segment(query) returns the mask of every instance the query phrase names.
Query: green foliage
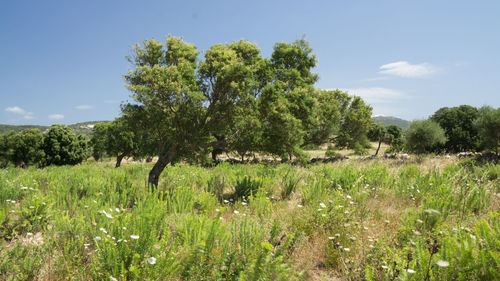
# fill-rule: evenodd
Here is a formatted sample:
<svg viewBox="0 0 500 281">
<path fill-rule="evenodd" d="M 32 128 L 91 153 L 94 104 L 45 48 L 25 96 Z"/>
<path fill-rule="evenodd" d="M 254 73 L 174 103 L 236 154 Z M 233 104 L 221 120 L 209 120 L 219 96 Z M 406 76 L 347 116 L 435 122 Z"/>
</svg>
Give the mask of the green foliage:
<svg viewBox="0 0 500 281">
<path fill-rule="evenodd" d="M 374 120 L 371 117 L 373 108 L 366 104 L 361 98 L 356 96 L 350 101 L 351 98 L 349 98 L 346 93 L 344 98 L 349 105 L 346 110 L 344 117 L 343 115 L 339 133 L 335 140 L 336 144 L 339 148 L 348 148 L 355 149 L 357 153 L 363 153 L 365 148 L 370 147 L 369 141 L 367 136 L 370 126 Z"/>
<path fill-rule="evenodd" d="M 488 106 L 484 106 L 479 109 L 478 113 L 478 117 L 474 124 L 478 131 L 487 148 L 494 149 L 498 156 L 498 147 L 500 144 L 500 108 L 494 109 Z"/>
<path fill-rule="evenodd" d="M 330 144 L 327 148 L 327 150 L 325 152 L 325 156 L 328 157 L 335 157 L 340 156 L 342 155 L 338 152 L 336 150 L 335 146 L 331 145 Z"/>
<path fill-rule="evenodd" d="M 253 179 L 250 177 L 246 176 L 241 180 L 238 179 L 234 188 L 234 197 L 237 199 L 244 199 L 250 196 L 251 195 L 255 195 L 259 189 L 260 188 L 262 187 L 262 182 L 257 179 Z"/>
<path fill-rule="evenodd" d="M 478 114 L 478 110 L 472 106 L 466 105 L 460 105 L 462 106 L 452 108 L 444 107 L 436 111 L 430 118 L 431 119 L 436 122 L 444 129 L 447 140 L 443 145 L 446 150 L 452 152 L 469 151 L 477 148 L 478 142 L 478 138 L 477 131 L 473 124 Z"/>
<path fill-rule="evenodd" d="M 81 135 L 77 136 L 72 129 L 63 125 L 52 125 L 46 133 L 44 134 L 42 147 L 45 153 L 44 165 L 74 165 L 80 163 L 87 158 L 87 138 Z"/>
<path fill-rule="evenodd" d="M 435 122 L 431 120 L 415 120 L 410 123 L 409 127 L 405 133 L 405 138 L 406 146 L 408 149 L 417 153 L 431 152 L 438 146 L 443 144 L 446 142 L 446 138 L 444 130 Z"/>
</svg>

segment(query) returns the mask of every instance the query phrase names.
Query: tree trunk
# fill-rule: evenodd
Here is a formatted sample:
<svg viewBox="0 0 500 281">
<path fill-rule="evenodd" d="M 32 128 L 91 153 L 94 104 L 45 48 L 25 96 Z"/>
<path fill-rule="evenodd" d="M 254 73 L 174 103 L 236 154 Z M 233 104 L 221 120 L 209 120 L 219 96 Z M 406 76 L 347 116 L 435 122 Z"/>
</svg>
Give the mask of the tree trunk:
<svg viewBox="0 0 500 281">
<path fill-rule="evenodd" d="M 126 155 L 126 153 L 122 153 L 124 154 L 121 154 L 117 156 L 115 168 L 117 168 L 121 166 L 121 162 L 122 160 Z"/>
<path fill-rule="evenodd" d="M 377 156 L 380 148 L 381 147 L 382 139 L 381 137 L 379 140 L 378 147 L 376 151 L 375 156 Z"/>
<path fill-rule="evenodd" d="M 148 180 L 148 191 L 151 187 L 151 192 L 154 192 L 157 187 L 158 187 L 159 181 L 159 177 L 162 172 L 166 166 L 172 162 L 177 153 L 177 146 L 173 146 L 168 149 L 170 150 L 160 154 L 158 160 L 153 167 L 149 173 Z"/>
<path fill-rule="evenodd" d="M 213 149 L 211 153 L 212 160 L 215 162 L 217 161 L 217 154 L 218 154 L 216 150 L 217 149 Z"/>
</svg>

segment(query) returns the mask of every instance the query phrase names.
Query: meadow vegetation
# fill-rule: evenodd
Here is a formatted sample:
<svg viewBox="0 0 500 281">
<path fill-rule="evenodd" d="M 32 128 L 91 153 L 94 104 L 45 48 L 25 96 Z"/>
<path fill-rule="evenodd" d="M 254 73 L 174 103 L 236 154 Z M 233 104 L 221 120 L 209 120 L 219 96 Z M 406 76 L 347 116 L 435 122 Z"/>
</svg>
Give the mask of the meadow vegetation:
<svg viewBox="0 0 500 281">
<path fill-rule="evenodd" d="M 455 159 L 423 157 L 409 161 L 391 160 L 352 160 L 331 164 L 322 164 L 300 167 L 287 164 L 273 165 L 231 165 L 223 163 L 211 168 L 189 165 L 168 165 L 159 184 L 159 193 L 149 193 L 145 187 L 152 164 L 127 164 L 116 170 L 113 164 L 89 162 L 76 166 L 50 166 L 43 169 L 21 169 L 11 168 L 0 170 L 0 279 L 5 280 L 351 280 L 498 280 L 500 276 L 500 183 L 500 168 L 492 163 L 478 166 L 471 160 L 459 161 Z"/>
</svg>

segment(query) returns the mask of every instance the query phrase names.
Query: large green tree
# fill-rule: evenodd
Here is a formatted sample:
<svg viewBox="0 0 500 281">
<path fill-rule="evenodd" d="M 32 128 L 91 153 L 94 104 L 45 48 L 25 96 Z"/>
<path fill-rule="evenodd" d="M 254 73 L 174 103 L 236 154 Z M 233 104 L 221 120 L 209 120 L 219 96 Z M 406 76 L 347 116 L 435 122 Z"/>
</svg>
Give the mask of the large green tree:
<svg viewBox="0 0 500 281">
<path fill-rule="evenodd" d="M 149 174 L 148 182 L 153 188 L 158 186 L 159 176 L 166 166 L 182 158 L 192 158 L 195 154 L 205 151 L 208 147 L 217 148 L 224 147 L 231 138 L 238 136 L 240 132 L 235 129 L 235 117 L 240 109 L 254 104 L 255 95 L 253 77 L 256 72 L 248 61 L 259 60 L 258 56 L 259 50 L 252 44 L 242 41 L 229 45 L 215 45 L 206 52 L 204 61 L 198 65 L 197 57 L 199 53 L 194 45 L 185 42 L 180 38 L 169 36 L 165 45 L 153 39 L 144 41 L 142 46 L 136 44 L 129 59 L 133 67 L 124 78 L 136 104 L 122 106 L 125 115 L 130 116 L 132 112 L 141 112 L 136 115 L 155 144 L 158 159 Z"/>
<path fill-rule="evenodd" d="M 410 123 L 405 135 L 406 146 L 408 150 L 418 153 L 430 152 L 436 149 L 440 145 L 444 144 L 446 142 L 446 138 L 444 130 L 433 120 L 428 119 L 426 120 L 415 120 Z"/>
<path fill-rule="evenodd" d="M 42 147 L 45 154 L 44 163 L 46 165 L 73 165 L 81 163 L 83 160 L 87 158 L 88 140 L 82 135 L 77 136 L 71 128 L 63 125 L 52 125 L 43 135 L 43 142 Z"/>
<path fill-rule="evenodd" d="M 488 106 L 484 106 L 479 109 L 478 113 L 478 117 L 475 121 L 474 124 L 483 140 L 487 148 L 494 149 L 498 156 L 498 148 L 500 144 L 500 108 L 495 109 Z"/>
<path fill-rule="evenodd" d="M 477 131 L 473 123 L 478 114 L 478 110 L 474 107 L 467 105 L 460 105 L 462 106 L 448 108 L 448 107 L 439 108 L 430 118 L 435 121 L 444 129 L 447 140 L 443 147 L 448 151 L 453 152 L 466 151 L 474 149 L 478 146 L 478 136 Z"/>
<path fill-rule="evenodd" d="M 335 139 L 336 145 L 340 148 L 347 148 L 354 149 L 358 152 L 362 152 L 366 148 L 370 147 L 370 144 L 367 135 L 371 125 L 373 123 L 372 114 L 372 107 L 368 105 L 358 96 L 350 97 L 345 93 L 343 94 L 339 94 L 339 100 L 345 104 L 346 108 L 342 117 L 341 118 L 341 123 L 338 135 Z"/>
</svg>

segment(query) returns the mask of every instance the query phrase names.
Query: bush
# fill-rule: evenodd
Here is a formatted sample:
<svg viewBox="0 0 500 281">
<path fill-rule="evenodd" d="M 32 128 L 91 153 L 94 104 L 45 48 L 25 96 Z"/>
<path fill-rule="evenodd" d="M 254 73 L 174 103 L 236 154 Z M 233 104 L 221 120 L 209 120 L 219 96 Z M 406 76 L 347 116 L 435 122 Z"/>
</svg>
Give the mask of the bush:
<svg viewBox="0 0 500 281">
<path fill-rule="evenodd" d="M 405 135 L 406 145 L 409 150 L 418 153 L 430 152 L 434 150 L 437 145 L 445 144 L 446 139 L 444 130 L 435 122 L 431 120 L 416 120 L 411 122 L 407 131 Z"/>
</svg>

